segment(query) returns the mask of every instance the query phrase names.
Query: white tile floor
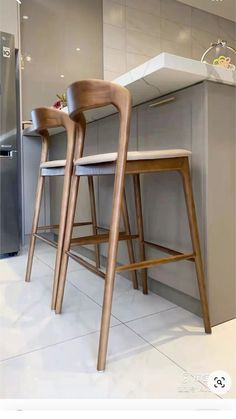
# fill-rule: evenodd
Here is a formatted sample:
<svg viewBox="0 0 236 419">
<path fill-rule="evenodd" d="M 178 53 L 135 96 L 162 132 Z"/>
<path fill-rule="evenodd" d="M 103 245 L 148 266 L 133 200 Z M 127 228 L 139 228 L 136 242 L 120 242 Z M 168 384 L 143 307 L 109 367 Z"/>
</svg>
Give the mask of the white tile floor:
<svg viewBox="0 0 236 419">
<path fill-rule="evenodd" d="M 50 306 L 55 251 L 40 243 L 37 247 L 31 283 L 24 283 L 24 275 L 27 255 L 26 251 L 14 258 L 0 260 L 0 337 L 0 398 L 160 398 L 206 398 L 215 399 L 220 398 L 209 391 L 206 384 L 207 375 L 213 371 L 221 369 L 229 372 L 233 380 L 231 390 L 225 395 L 219 397 L 236 398 L 236 365 L 235 361 L 236 345 L 236 320 L 214 327 L 212 335 L 206 335 L 203 330 L 201 319 L 154 294 L 144 295 L 139 291 L 133 290 L 131 282 L 117 275 L 113 304 L 107 367 L 105 373 L 97 373 L 96 366 L 103 287 L 103 280 L 83 268 L 74 262 L 70 263 L 62 315 L 56 315 L 51 311 Z"/>
</svg>

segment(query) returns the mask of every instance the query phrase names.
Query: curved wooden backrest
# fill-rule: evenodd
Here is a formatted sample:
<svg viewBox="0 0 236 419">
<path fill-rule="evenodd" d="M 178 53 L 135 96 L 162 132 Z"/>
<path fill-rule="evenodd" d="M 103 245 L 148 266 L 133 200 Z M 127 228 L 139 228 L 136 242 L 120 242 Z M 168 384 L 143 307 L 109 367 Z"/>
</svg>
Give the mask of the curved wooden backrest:
<svg viewBox="0 0 236 419">
<path fill-rule="evenodd" d="M 117 168 L 122 167 L 122 172 L 126 160 L 129 137 L 132 101 L 130 92 L 124 87 L 114 83 L 107 81 L 93 79 L 78 81 L 70 85 L 67 90 L 67 99 L 69 115 L 73 121 L 77 122 L 81 112 L 92 109 L 113 104 L 119 112 L 120 116 L 120 121 L 119 140 L 118 149 Z"/>
<path fill-rule="evenodd" d="M 67 129 L 72 125 L 71 121 L 68 115 L 64 112 L 57 109 L 46 107 L 35 108 L 31 113 L 32 119 L 34 127 L 38 132 L 47 129 L 63 126 Z"/>
<path fill-rule="evenodd" d="M 82 112 L 80 114 L 76 123 L 72 121 L 70 117 L 64 112 L 53 108 L 43 107 L 34 109 L 31 113 L 33 124 L 35 129 L 42 137 L 43 141 L 43 145 L 41 159 L 41 163 L 47 161 L 48 155 L 48 144 L 49 136 L 48 129 L 60 127 L 64 127 L 67 132 L 67 143 L 66 160 L 73 162 L 75 146 L 76 144 L 76 159 L 82 155 L 83 149 L 84 140 L 86 123 Z"/>
<path fill-rule="evenodd" d="M 71 118 L 75 121 L 79 113 L 87 110 L 112 104 L 121 112 L 124 111 L 131 107 L 131 97 L 130 93 L 126 88 L 115 83 L 101 80 L 92 79 L 86 80 L 78 81 L 70 85 L 67 90 L 67 97 L 69 114 Z"/>
</svg>

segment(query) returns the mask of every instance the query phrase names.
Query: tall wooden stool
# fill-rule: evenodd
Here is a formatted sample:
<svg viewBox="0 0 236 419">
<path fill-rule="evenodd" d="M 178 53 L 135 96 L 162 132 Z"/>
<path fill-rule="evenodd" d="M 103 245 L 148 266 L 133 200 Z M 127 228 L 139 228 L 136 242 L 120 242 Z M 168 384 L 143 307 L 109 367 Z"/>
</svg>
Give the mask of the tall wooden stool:
<svg viewBox="0 0 236 419">
<path fill-rule="evenodd" d="M 73 159 L 82 156 L 83 150 L 86 124 L 82 112 L 74 123 L 66 113 L 52 108 L 37 108 L 32 113 L 32 118 L 35 129 L 40 135 L 42 139 L 42 148 L 40 166 L 36 196 L 31 237 L 30 241 L 25 281 L 30 282 L 36 238 L 41 240 L 52 246 L 57 248 L 57 252 L 54 275 L 52 302 L 52 309 L 55 309 L 58 287 L 58 283 L 65 230 L 70 190 L 70 185 L 73 168 Z M 60 220 L 59 225 L 38 226 L 41 205 L 45 180 L 46 176 L 64 176 L 62 196 Z M 49 161 L 49 136 L 48 129 L 54 128 L 62 126 L 66 129 L 67 137 L 67 141 L 66 160 L 61 160 Z M 99 230 L 103 230 L 103 228 L 97 225 L 97 221 L 94 190 L 93 177 L 88 175 L 88 184 L 91 215 L 91 221 L 73 223 L 73 227 L 92 226 L 93 234 L 96 235 Z M 130 236 L 130 228 L 126 201 L 124 192 L 122 214 L 123 212 L 123 220 L 126 236 Z M 58 241 L 53 241 L 40 235 L 40 232 L 58 228 Z M 99 244 L 95 243 L 95 266 L 91 265 L 91 270 L 96 273 L 99 272 L 100 264 L 100 259 Z M 130 262 L 134 262 L 134 253 L 131 238 L 127 242 L 128 253 Z M 138 284 L 136 272 L 132 272 L 133 285 L 137 290 Z M 88 268 L 89 263 L 79 256 L 76 258 L 82 265 Z"/>
<path fill-rule="evenodd" d="M 52 309 L 55 309 L 58 282 L 65 229 L 72 172 L 74 155 L 81 156 L 83 151 L 84 140 L 86 124 L 83 114 L 80 115 L 76 123 L 72 121 L 66 113 L 52 108 L 37 108 L 32 111 L 32 118 L 34 127 L 40 135 L 42 139 L 42 147 L 40 165 L 36 195 L 32 227 L 25 280 L 29 282 L 30 280 L 35 247 L 36 238 L 41 240 L 52 246 L 57 248 L 57 253 L 55 266 L 53 292 L 52 299 Z M 59 225 L 38 226 L 40 211 L 46 176 L 64 176 L 60 218 Z M 50 139 L 48 129 L 58 127 L 64 127 L 67 134 L 67 143 L 65 160 L 61 160 L 49 161 L 49 141 Z M 76 227 L 91 225 L 93 229 L 93 233 L 96 234 L 97 222 L 96 218 L 93 179 L 89 175 L 88 182 L 92 221 L 87 221 L 73 224 Z M 58 240 L 57 242 L 41 236 L 39 232 L 46 231 L 58 228 Z M 99 250 L 98 245 L 95 245 L 96 262 L 96 266 L 99 267 Z"/>
<path fill-rule="evenodd" d="M 120 115 L 120 125 L 118 149 L 117 153 L 110 153 L 79 158 L 75 163 L 75 170 L 72 180 L 70 200 L 61 266 L 57 301 L 56 306 L 56 312 L 60 313 L 61 309 L 68 261 L 68 257 L 73 255 L 71 248 L 75 241 L 71 237 L 80 177 L 85 176 L 115 175 L 112 214 L 109 236 L 79 238 L 80 244 L 87 243 L 109 242 L 108 257 L 106 271 L 98 360 L 98 370 L 102 372 L 105 368 L 113 293 L 115 273 L 130 270 L 146 269 L 152 266 L 185 260 L 189 260 L 195 263 L 205 328 L 206 333 L 211 333 L 203 268 L 195 209 L 190 174 L 188 158 L 192 152 L 183 149 L 172 150 L 127 152 L 130 128 L 131 106 L 131 97 L 129 91 L 125 88 L 110 82 L 98 80 L 86 80 L 73 83 L 67 91 L 69 114 L 72 120 L 76 121 L 81 112 L 91 109 L 111 104 L 116 107 Z M 185 196 L 193 250 L 188 253 L 183 253 L 155 244 L 156 247 L 170 256 L 151 260 L 145 260 L 143 229 L 139 174 L 159 172 L 175 171 L 181 174 Z M 117 266 L 117 253 L 118 241 L 127 238 L 119 234 L 119 224 L 122 207 L 125 175 L 133 175 L 136 207 L 138 235 L 129 237 L 133 239 L 138 237 L 141 244 L 141 261 L 123 266 Z M 144 286 L 147 286 L 144 277 Z"/>
</svg>

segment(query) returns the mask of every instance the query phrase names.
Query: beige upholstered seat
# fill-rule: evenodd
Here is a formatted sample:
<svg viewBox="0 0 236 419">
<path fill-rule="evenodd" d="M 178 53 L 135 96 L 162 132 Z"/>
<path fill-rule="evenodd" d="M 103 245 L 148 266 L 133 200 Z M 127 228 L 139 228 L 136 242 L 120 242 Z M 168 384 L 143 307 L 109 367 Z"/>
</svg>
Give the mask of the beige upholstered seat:
<svg viewBox="0 0 236 419">
<path fill-rule="evenodd" d="M 132 151 L 128 152 L 127 156 L 127 160 L 148 160 L 170 158 L 190 156 L 191 155 L 191 151 L 183 149 L 170 149 L 168 150 L 162 150 L 140 151 Z M 110 162 L 116 161 L 117 157 L 117 153 L 116 152 L 112 153 L 108 153 L 88 156 L 76 160 L 75 165 L 83 165 Z M 48 161 L 40 164 L 40 168 L 54 168 L 65 167 L 66 160 L 55 160 L 53 161 Z"/>
<path fill-rule="evenodd" d="M 182 157 L 191 156 L 191 151 L 183 149 L 170 149 L 168 150 L 162 150 L 140 151 L 131 151 L 127 153 L 127 161 L 134 160 L 149 160 Z M 108 153 L 88 156 L 80 158 L 76 160 L 75 165 L 85 165 L 96 164 L 100 163 L 113 162 L 117 160 L 117 151 L 112 153 Z"/>
<path fill-rule="evenodd" d="M 52 161 L 48 161 L 40 164 L 40 168 L 56 168 L 65 167 L 66 163 L 66 160 L 56 160 Z"/>
</svg>

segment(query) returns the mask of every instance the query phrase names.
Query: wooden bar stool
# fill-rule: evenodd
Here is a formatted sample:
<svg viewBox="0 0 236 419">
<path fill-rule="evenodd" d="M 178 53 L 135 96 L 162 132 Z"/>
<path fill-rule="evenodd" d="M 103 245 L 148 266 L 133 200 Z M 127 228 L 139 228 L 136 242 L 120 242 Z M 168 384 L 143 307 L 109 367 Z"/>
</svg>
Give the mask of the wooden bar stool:
<svg viewBox="0 0 236 419">
<path fill-rule="evenodd" d="M 57 248 L 57 253 L 55 266 L 53 292 L 52 299 L 52 309 L 55 309 L 61 260 L 69 199 L 70 185 L 73 168 L 73 159 L 82 156 L 83 151 L 86 123 L 82 112 L 74 123 L 66 113 L 52 108 L 39 108 L 32 111 L 32 118 L 35 129 L 41 135 L 42 141 L 42 148 L 37 190 L 31 237 L 30 241 L 26 273 L 26 283 L 30 281 L 36 238 L 40 239 L 50 245 Z M 45 181 L 46 176 L 64 176 L 64 180 L 62 196 L 60 220 L 59 225 L 38 226 L 42 198 Z M 49 161 L 49 136 L 48 129 L 54 128 L 62 126 L 66 129 L 67 137 L 67 141 L 66 160 L 61 160 Z M 72 227 L 79 227 L 91 225 L 94 235 L 102 228 L 97 225 L 97 221 L 94 190 L 93 177 L 88 175 L 88 184 L 91 215 L 91 221 L 74 223 Z M 95 266 L 89 264 L 82 258 L 77 255 L 77 260 L 84 266 L 91 269 L 94 273 L 100 273 L 100 259 L 99 244 L 95 243 Z M 126 235 L 130 236 L 130 228 L 128 216 L 127 206 L 124 193 L 123 208 L 123 219 Z M 40 232 L 53 229 L 59 229 L 58 238 L 58 242 L 53 241 L 40 235 Z M 134 253 L 131 238 L 127 243 L 129 260 L 134 263 Z M 133 284 L 134 288 L 138 288 L 138 284 L 136 272 L 132 272 Z M 104 278 L 104 273 L 101 274 Z"/>
<path fill-rule="evenodd" d="M 40 134 L 42 141 L 42 147 L 40 165 L 36 195 L 32 227 L 25 280 L 29 282 L 30 280 L 35 247 L 36 238 L 40 239 L 50 245 L 57 248 L 57 253 L 55 266 L 53 291 L 52 300 L 52 309 L 55 309 L 58 281 L 66 222 L 71 179 L 73 167 L 74 154 L 77 158 L 82 155 L 84 142 L 86 124 L 83 114 L 80 115 L 76 123 L 72 121 L 66 113 L 55 109 L 45 107 L 36 109 L 32 111 L 32 118 L 35 130 Z M 38 226 L 40 211 L 46 176 L 64 176 L 60 218 L 59 225 Z M 61 160 L 49 161 L 49 128 L 65 127 L 67 135 L 67 141 L 66 156 L 65 160 Z M 93 179 L 89 175 L 88 182 L 92 221 L 87 221 L 79 223 L 74 223 L 75 227 L 91 225 L 93 229 L 93 233 L 96 234 L 97 222 L 96 217 Z M 51 240 L 40 235 L 40 232 L 46 231 L 58 228 L 58 242 Z M 99 267 L 99 247 L 95 244 L 96 266 Z"/>
<path fill-rule="evenodd" d="M 111 104 L 116 107 L 120 115 L 120 125 L 118 149 L 117 153 L 111 153 L 100 155 L 96 155 L 79 158 L 75 163 L 75 170 L 72 181 L 70 201 L 60 273 L 58 295 L 55 312 L 60 313 L 61 309 L 68 261 L 68 257 L 73 255 L 71 248 L 75 241 L 71 237 L 80 177 L 85 176 L 115 175 L 112 214 L 109 235 L 104 235 L 93 237 L 79 238 L 80 244 L 87 243 L 109 242 L 108 256 L 106 272 L 99 349 L 97 369 L 102 372 L 105 368 L 115 273 L 127 270 L 132 270 L 146 269 L 152 266 L 185 260 L 191 261 L 195 263 L 205 328 L 206 333 L 211 333 L 203 268 L 195 210 L 188 159 L 191 153 L 187 150 L 177 149 L 178 150 L 145 151 L 127 152 L 129 138 L 131 109 L 131 97 L 129 91 L 125 88 L 110 82 L 98 80 L 86 80 L 73 83 L 67 91 L 69 114 L 72 120 L 76 121 L 81 112 L 91 109 Z M 175 171 L 181 174 L 185 196 L 193 250 L 188 253 L 183 253 L 155 244 L 156 248 L 170 255 L 159 259 L 145 260 L 143 229 L 140 188 L 140 174 L 159 172 Z M 138 233 L 130 238 L 139 238 L 141 261 L 123 266 L 117 266 L 117 249 L 119 240 L 127 240 L 127 237 L 119 233 L 119 224 L 123 198 L 125 175 L 133 175 Z M 145 275 L 143 281 L 146 293 L 148 288 Z"/>
</svg>

